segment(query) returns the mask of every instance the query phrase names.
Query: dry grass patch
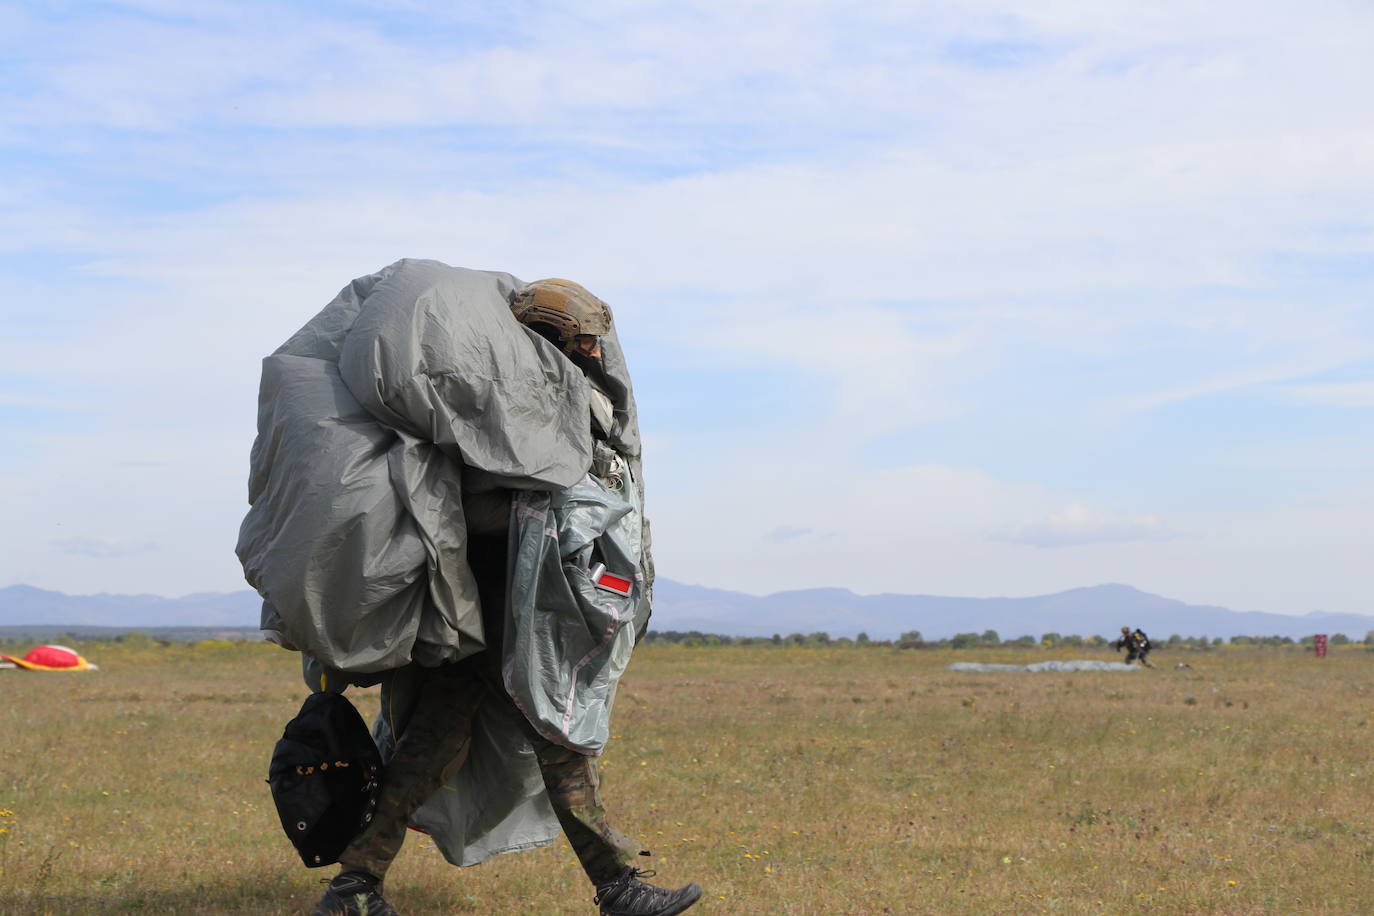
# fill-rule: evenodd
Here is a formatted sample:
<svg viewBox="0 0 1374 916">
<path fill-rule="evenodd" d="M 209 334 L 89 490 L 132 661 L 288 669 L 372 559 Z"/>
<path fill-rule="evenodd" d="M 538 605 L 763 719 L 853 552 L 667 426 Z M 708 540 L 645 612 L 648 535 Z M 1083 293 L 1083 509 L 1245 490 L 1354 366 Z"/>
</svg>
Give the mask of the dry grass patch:
<svg viewBox="0 0 1374 916">
<path fill-rule="evenodd" d="M 1370 815 L 1371 655 L 1352 647 L 1321 661 L 1297 650 L 1240 649 L 1188 654 L 1192 669 L 1105 673 L 971 674 L 945 671 L 950 661 L 982 658 L 978 652 L 912 652 L 875 648 L 676 647 L 643 646 L 623 685 L 605 768 L 608 800 L 617 823 L 651 847 L 663 882 L 698 880 L 707 893 L 695 912 L 742 914 L 1004 913 L 1345 914 L 1374 912 L 1368 872 L 1374 854 Z M 0 913 L 308 913 L 328 872 L 301 869 L 278 826 L 264 779 L 270 747 L 304 696 L 294 656 L 262 644 L 205 643 L 194 646 L 89 645 L 81 651 L 104 669 L 90 674 L 1 673 Z M 461 870 L 449 867 L 419 835 L 411 837 L 389 881 L 388 895 L 404 913 L 591 913 L 591 890 L 563 844 Z M 986 660 L 1030 662 L 1074 652 L 985 652 Z M 376 690 L 353 693 L 366 716 L 375 708 Z"/>
</svg>

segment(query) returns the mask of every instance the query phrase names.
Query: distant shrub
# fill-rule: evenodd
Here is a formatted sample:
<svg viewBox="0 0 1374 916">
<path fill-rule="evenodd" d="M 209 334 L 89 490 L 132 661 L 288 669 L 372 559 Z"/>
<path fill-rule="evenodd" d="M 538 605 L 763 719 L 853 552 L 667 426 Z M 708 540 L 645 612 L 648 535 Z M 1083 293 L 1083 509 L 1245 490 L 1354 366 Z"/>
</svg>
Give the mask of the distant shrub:
<svg viewBox="0 0 1374 916">
<path fill-rule="evenodd" d="M 926 647 L 921 632 L 917 630 L 913 630 L 902 633 L 899 638 L 897 644 L 900 649 L 913 649 Z"/>
</svg>

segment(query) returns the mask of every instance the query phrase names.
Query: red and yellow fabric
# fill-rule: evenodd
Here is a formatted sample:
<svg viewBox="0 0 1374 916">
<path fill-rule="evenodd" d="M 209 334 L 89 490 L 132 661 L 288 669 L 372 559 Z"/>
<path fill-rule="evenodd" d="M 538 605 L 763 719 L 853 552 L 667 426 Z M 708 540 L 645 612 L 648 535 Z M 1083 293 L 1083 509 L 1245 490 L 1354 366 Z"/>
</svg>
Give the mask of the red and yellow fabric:
<svg viewBox="0 0 1374 916">
<path fill-rule="evenodd" d="M 21 658 L 13 656 L 0 654 L 0 659 L 8 661 L 21 668 L 38 671 L 55 671 L 90 670 L 96 668 L 82 656 L 68 647 L 53 645 L 46 645 L 33 648 Z"/>
</svg>

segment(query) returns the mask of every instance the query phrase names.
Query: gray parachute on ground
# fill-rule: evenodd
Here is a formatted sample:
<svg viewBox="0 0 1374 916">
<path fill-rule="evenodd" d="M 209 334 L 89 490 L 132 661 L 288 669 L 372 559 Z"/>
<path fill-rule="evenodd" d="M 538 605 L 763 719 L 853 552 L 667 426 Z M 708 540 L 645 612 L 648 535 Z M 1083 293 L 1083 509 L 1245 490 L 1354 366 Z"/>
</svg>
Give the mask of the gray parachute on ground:
<svg viewBox="0 0 1374 916">
<path fill-rule="evenodd" d="M 386 681 L 389 703 L 403 709 L 413 700 L 412 666 L 456 662 L 487 646 L 474 576 L 467 564 L 464 497 L 499 490 L 517 491 L 511 527 L 518 587 L 512 587 L 502 666 L 507 690 L 540 734 L 585 753 L 599 753 L 607 740 L 610 705 L 636 636 L 647 627 L 653 572 L 643 498 L 637 418 L 628 373 L 614 328 L 602 338 L 602 359 L 590 380 L 552 344 L 514 320 L 509 300 L 524 284 L 508 273 L 460 269 L 431 260 L 403 260 L 353 282 L 263 363 L 257 437 L 251 455 L 248 510 L 236 547 L 248 580 L 263 598 L 262 626 L 272 640 L 301 652 L 312 690 Z M 490 855 L 550 842 L 559 830 L 521 724 L 505 704 L 482 704 L 468 760 L 448 789 L 439 791 L 415 816 L 452 862 L 470 865 Z M 593 439 L 588 421 L 593 387 L 612 405 L 612 419 L 604 442 Z M 593 551 L 619 588 L 598 588 L 590 567 Z M 383 718 L 373 728 L 384 753 L 390 750 L 391 727 Z"/>
<path fill-rule="evenodd" d="M 1118 662 L 1108 662 L 1093 660 L 1071 660 L 1067 661 L 1048 661 L 1024 665 L 988 663 L 958 662 L 950 664 L 947 671 L 990 673 L 997 672 L 1085 672 L 1090 671 L 1119 672 L 1136 671 L 1138 667 Z"/>
</svg>

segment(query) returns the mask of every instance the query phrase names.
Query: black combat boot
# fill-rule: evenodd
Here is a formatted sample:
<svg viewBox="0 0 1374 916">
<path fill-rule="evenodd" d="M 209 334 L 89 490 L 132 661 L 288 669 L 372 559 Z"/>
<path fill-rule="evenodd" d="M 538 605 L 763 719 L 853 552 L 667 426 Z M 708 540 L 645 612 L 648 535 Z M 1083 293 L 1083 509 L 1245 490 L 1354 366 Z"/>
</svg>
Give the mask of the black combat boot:
<svg viewBox="0 0 1374 916">
<path fill-rule="evenodd" d="M 396 910 L 388 904 L 381 893 L 381 881 L 363 872 L 352 871 L 342 873 L 334 878 L 315 909 L 313 916 L 399 916 Z"/>
<path fill-rule="evenodd" d="M 642 871 L 628 866 L 612 880 L 598 884 L 594 903 L 599 904 L 601 916 L 674 916 L 686 910 L 699 899 L 702 889 L 694 882 L 675 890 L 656 887 L 645 883 L 639 878 L 654 876 L 654 871 Z"/>
</svg>

